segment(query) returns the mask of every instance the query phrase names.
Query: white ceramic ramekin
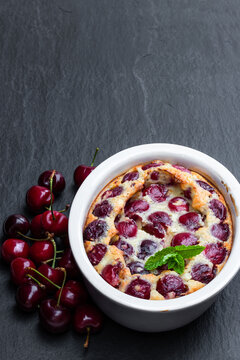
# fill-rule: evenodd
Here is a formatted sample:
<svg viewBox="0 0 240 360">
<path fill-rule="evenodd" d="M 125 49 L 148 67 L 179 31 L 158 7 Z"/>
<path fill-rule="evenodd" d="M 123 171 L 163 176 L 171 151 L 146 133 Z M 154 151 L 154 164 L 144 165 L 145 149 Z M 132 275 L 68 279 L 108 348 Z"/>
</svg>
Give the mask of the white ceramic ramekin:
<svg viewBox="0 0 240 360">
<path fill-rule="evenodd" d="M 213 302 L 218 294 L 236 274 L 240 266 L 239 256 L 240 250 L 240 221 L 239 217 L 240 205 L 240 185 L 236 179 L 222 164 L 203 153 L 187 147 L 170 144 L 156 144 L 139 145 L 138 146 L 126 149 L 112 156 L 99 165 L 87 178 L 79 189 L 72 203 L 69 221 L 69 234 L 71 247 L 76 261 L 83 275 L 90 293 L 97 304 L 108 316 L 123 325 L 136 330 L 152 332 L 164 331 L 174 329 L 189 323 L 203 313 Z M 108 284 L 95 270 L 89 261 L 84 248 L 82 233 L 87 213 L 92 202 L 103 187 L 113 178 L 135 165 L 156 159 L 164 160 L 182 165 L 198 172 L 211 180 L 223 194 L 231 211 L 234 228 L 234 238 L 232 250 L 228 260 L 221 272 L 208 284 L 201 289 L 189 295 L 174 299 L 158 301 L 135 298 L 119 291 Z"/>
</svg>

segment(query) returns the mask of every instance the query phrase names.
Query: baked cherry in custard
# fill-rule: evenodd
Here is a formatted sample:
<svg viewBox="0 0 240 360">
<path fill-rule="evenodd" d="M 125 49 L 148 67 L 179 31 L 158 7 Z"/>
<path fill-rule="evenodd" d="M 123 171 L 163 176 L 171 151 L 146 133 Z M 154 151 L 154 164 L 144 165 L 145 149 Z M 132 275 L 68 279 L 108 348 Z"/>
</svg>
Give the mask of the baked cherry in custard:
<svg viewBox="0 0 240 360">
<path fill-rule="evenodd" d="M 209 283 L 221 270 L 228 258 L 232 244 L 232 224 L 230 212 L 221 193 L 201 175 L 179 164 L 172 164 L 159 160 L 155 160 L 149 163 L 137 165 L 114 179 L 102 190 L 92 204 L 87 217 L 83 235 L 86 252 L 91 263 L 106 282 L 126 294 L 143 299 L 161 300 L 184 296 L 197 290 Z M 146 262 L 156 254 L 160 254 L 162 250 L 169 252 L 165 263 L 156 263 L 156 267 L 151 270 L 146 266 Z M 186 247 L 190 251 L 201 248 L 197 254 L 179 258 L 178 251 L 185 251 Z"/>
</svg>

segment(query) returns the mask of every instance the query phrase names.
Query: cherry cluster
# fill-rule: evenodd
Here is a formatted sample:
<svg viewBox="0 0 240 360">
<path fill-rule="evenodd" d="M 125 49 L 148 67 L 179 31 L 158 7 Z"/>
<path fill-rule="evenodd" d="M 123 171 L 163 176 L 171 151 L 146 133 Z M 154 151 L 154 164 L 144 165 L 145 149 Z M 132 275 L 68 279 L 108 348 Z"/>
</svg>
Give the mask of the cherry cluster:
<svg viewBox="0 0 240 360">
<path fill-rule="evenodd" d="M 61 211 L 53 210 L 54 199 L 61 194 L 65 187 L 65 179 L 60 172 L 53 170 L 44 171 L 39 177 L 38 185 L 34 185 L 27 191 L 26 200 L 27 206 L 34 215 L 31 222 L 24 215 L 14 214 L 7 217 L 4 222 L 3 229 L 6 239 L 2 245 L 1 250 L 2 259 L 8 264 L 10 264 L 11 280 L 17 286 L 16 301 L 20 309 L 27 312 L 38 310 L 40 322 L 46 330 L 52 333 L 61 333 L 67 331 L 72 325 L 77 333 L 87 333 L 87 338 L 83 347 L 88 348 L 89 334 L 96 332 L 101 328 L 103 319 L 102 313 L 92 302 L 86 289 L 81 279 L 81 275 L 70 248 L 68 236 L 68 219 L 64 212 L 68 210 L 69 204 Z M 79 165 L 74 172 L 74 182 L 78 188 L 94 168 L 93 163 L 98 150 L 97 147 L 91 166 Z M 58 250 L 59 238 L 63 246 Z M 27 235 L 30 230 L 31 236 Z"/>
</svg>

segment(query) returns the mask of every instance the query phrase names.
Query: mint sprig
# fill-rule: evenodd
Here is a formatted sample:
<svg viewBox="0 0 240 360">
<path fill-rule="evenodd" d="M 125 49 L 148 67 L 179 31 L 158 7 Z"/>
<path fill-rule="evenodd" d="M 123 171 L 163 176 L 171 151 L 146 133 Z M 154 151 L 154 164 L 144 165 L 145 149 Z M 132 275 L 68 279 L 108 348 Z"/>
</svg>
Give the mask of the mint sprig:
<svg viewBox="0 0 240 360">
<path fill-rule="evenodd" d="M 168 265 L 168 269 L 172 269 L 179 274 L 183 274 L 185 265 L 184 259 L 193 257 L 201 253 L 205 248 L 205 247 L 198 245 L 194 245 L 190 246 L 180 245 L 181 246 L 169 247 L 165 248 L 159 251 L 149 258 L 146 262 L 144 267 L 148 270 L 153 270 L 160 266 L 167 264 Z"/>
</svg>

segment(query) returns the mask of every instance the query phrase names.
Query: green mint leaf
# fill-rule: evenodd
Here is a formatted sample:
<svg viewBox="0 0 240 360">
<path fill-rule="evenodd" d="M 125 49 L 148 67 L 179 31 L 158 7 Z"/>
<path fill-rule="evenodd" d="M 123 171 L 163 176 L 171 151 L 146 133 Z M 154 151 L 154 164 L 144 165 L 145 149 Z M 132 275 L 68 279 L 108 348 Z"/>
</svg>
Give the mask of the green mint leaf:
<svg viewBox="0 0 240 360">
<path fill-rule="evenodd" d="M 196 245 L 189 246 L 181 245 L 179 246 L 175 246 L 175 248 L 176 252 L 180 254 L 183 258 L 191 258 L 201 253 L 205 248 L 204 246 Z"/>
<path fill-rule="evenodd" d="M 145 269 L 149 270 L 153 270 L 165 264 L 168 264 L 168 269 L 172 269 L 181 275 L 183 272 L 185 267 L 184 258 L 191 258 L 201 253 L 205 248 L 205 247 L 197 245 L 189 246 L 181 245 L 174 247 L 169 247 L 165 248 L 160 251 L 156 252 L 153 256 L 149 257 L 145 264 Z"/>
</svg>

